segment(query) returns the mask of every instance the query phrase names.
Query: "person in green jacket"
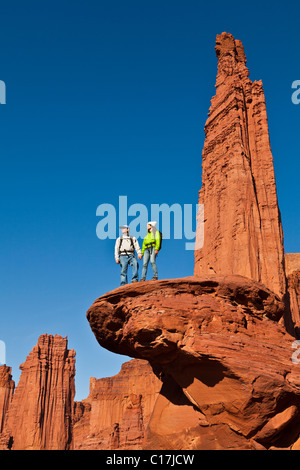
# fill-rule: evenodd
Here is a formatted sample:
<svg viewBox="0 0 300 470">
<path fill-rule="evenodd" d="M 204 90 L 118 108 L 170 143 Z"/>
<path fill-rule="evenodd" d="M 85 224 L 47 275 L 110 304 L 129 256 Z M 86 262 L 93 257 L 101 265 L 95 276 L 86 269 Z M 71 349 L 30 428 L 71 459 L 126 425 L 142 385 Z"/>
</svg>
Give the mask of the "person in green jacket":
<svg viewBox="0 0 300 470">
<path fill-rule="evenodd" d="M 145 281 L 147 272 L 148 265 L 150 260 L 152 268 L 153 276 L 152 280 L 158 280 L 158 274 L 156 262 L 156 257 L 159 251 L 161 242 L 161 236 L 159 230 L 156 229 L 156 222 L 149 221 L 147 225 L 148 232 L 146 236 L 143 241 L 142 250 L 141 252 L 143 257 L 143 267 L 142 272 L 141 281 Z"/>
</svg>

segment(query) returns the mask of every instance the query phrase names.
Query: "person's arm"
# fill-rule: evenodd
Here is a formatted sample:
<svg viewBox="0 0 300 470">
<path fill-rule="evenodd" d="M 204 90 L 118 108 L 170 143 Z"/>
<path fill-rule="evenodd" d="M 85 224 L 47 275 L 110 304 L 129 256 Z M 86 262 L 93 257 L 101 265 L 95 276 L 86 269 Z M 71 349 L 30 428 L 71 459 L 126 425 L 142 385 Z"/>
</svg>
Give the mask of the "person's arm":
<svg viewBox="0 0 300 470">
<path fill-rule="evenodd" d="M 141 257 L 142 256 L 142 252 L 139 245 L 138 241 L 134 236 L 133 239 L 134 247 L 137 253 L 138 257 Z"/>
<path fill-rule="evenodd" d="M 115 247 L 115 260 L 118 264 L 119 260 L 119 251 L 120 241 L 120 237 L 116 240 Z"/>
</svg>

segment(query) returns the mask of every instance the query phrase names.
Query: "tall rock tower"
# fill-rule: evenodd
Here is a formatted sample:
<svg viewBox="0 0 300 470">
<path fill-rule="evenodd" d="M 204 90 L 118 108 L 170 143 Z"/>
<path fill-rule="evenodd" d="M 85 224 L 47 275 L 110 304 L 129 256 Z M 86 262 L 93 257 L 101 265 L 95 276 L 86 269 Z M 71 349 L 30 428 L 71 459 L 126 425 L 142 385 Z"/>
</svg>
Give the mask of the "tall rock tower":
<svg viewBox="0 0 300 470">
<path fill-rule="evenodd" d="M 216 82 L 216 94 L 212 99 L 208 117 L 205 127 L 205 141 L 202 156 L 202 187 L 199 193 L 199 204 L 204 204 L 204 243 L 202 248 L 195 251 L 194 275 L 211 273 L 224 274 L 239 274 L 261 282 L 270 289 L 281 296 L 285 294 L 286 286 L 282 224 L 278 204 L 272 155 L 270 146 L 265 99 L 262 81 L 250 81 L 243 45 L 230 34 L 224 33 L 217 36 L 215 49 L 218 60 L 218 70 Z"/>
<path fill-rule="evenodd" d="M 9 435 L 13 450 L 68 450 L 72 448 L 72 436 L 73 404 L 75 392 L 75 350 L 67 350 L 67 339 L 57 335 L 50 335 L 44 334 L 39 337 L 37 344 L 30 353 L 25 361 L 20 367 L 22 371 L 20 379 L 8 408 L 4 429 L 4 436 Z M 0 436 L 0 449 L 1 447 L 1 434 Z"/>
</svg>

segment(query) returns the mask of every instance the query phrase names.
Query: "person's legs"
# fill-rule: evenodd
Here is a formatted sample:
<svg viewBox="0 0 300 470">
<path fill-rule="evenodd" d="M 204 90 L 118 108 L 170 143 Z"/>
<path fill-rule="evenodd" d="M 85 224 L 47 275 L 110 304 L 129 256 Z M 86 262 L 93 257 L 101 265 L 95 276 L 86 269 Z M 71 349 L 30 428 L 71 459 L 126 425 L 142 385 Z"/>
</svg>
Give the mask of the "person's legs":
<svg viewBox="0 0 300 470">
<path fill-rule="evenodd" d="M 158 273 L 157 269 L 156 260 L 155 248 L 153 247 L 151 252 L 151 256 L 150 259 L 153 272 L 153 279 L 158 279 Z"/>
<path fill-rule="evenodd" d="M 144 252 L 143 261 L 143 265 L 141 281 L 145 281 L 146 279 L 147 270 L 150 257 L 150 254 L 148 249 L 147 248 Z"/>
<path fill-rule="evenodd" d="M 124 255 L 121 255 L 119 259 L 120 259 L 121 273 L 121 285 L 124 285 L 128 283 L 127 279 L 128 261 L 128 256 Z"/>
<path fill-rule="evenodd" d="M 132 268 L 132 282 L 134 282 L 138 281 L 138 263 L 136 257 L 134 255 L 130 255 L 129 258 L 129 263 Z"/>
</svg>

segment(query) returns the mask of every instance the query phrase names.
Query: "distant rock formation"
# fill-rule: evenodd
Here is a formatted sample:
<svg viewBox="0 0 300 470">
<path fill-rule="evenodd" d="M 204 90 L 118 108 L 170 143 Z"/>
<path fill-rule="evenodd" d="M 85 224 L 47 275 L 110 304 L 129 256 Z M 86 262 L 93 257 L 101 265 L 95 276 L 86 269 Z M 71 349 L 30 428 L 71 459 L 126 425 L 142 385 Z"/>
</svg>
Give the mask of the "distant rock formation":
<svg viewBox="0 0 300 470">
<path fill-rule="evenodd" d="M 10 438 L 9 434 L 5 432 L 5 421 L 7 414 L 12 398 L 15 386 L 14 382 L 11 375 L 11 368 L 4 365 L 0 367 L 0 450 L 5 450 L 9 448 L 10 444 Z"/>
<path fill-rule="evenodd" d="M 215 49 L 218 60 L 218 70 L 216 82 L 216 94 L 212 99 L 208 117 L 205 127 L 205 141 L 202 156 L 202 187 L 199 193 L 199 204 L 204 204 L 204 244 L 202 249 L 195 251 L 195 274 L 239 274 L 260 282 L 277 294 L 283 296 L 286 291 L 286 283 L 284 269 L 283 233 L 277 197 L 272 155 L 270 146 L 265 99 L 262 81 L 250 81 L 243 45 L 230 34 L 223 33 L 217 36 Z"/>
<path fill-rule="evenodd" d="M 75 374 L 75 351 L 67 349 L 67 339 L 57 335 L 53 336 L 45 334 L 39 337 L 37 345 L 32 350 L 24 363 L 20 366 L 21 376 L 9 406 L 5 406 L 5 417 L 2 432 L 5 437 L 9 436 L 9 446 L 14 450 L 67 450 L 72 448 L 72 437 L 73 405 L 75 390 L 74 378 Z"/>
<path fill-rule="evenodd" d="M 87 313 L 87 318 L 99 344 L 110 351 L 149 361 L 152 367 L 162 382 L 162 387 L 155 403 L 143 444 L 144 449 L 249 449 L 298 448 L 300 431 L 300 368 L 291 361 L 293 339 L 278 322 L 285 309 L 284 301 L 261 284 L 241 276 L 222 276 L 212 275 L 170 280 L 152 281 L 120 287 L 96 300 Z"/>
<path fill-rule="evenodd" d="M 14 392 L 15 384 L 12 379 L 11 372 L 11 368 L 4 365 L 0 367 L 0 433 L 4 430 L 4 425 L 5 417 L 11 401 L 13 392 Z"/>
<path fill-rule="evenodd" d="M 300 253 L 290 253 L 286 255 L 286 271 L 288 291 L 289 296 L 288 298 L 290 315 L 288 319 L 288 326 L 291 332 L 294 332 L 296 338 L 300 338 Z"/>
<path fill-rule="evenodd" d="M 158 394 L 161 387 L 161 382 L 154 374 L 151 367 L 147 361 L 134 359 L 123 364 L 120 373 L 113 377 L 97 379 L 90 378 L 90 392 L 88 397 L 81 402 L 75 402 L 74 434 L 74 449 L 88 449 L 92 450 L 113 449 L 137 450 L 142 448 L 145 432 Z"/>
</svg>

